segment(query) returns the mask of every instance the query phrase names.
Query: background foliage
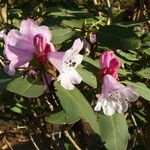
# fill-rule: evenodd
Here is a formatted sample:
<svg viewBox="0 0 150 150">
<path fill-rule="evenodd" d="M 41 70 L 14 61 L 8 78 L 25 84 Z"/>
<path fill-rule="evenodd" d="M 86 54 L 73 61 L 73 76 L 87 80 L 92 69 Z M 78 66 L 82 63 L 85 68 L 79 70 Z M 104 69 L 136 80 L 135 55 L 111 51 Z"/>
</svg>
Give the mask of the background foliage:
<svg viewBox="0 0 150 150">
<path fill-rule="evenodd" d="M 66 135 L 64 131 L 68 131 L 75 134 L 74 139 L 83 150 L 87 148 L 91 150 L 102 149 L 114 150 L 135 149 L 148 149 L 150 142 L 149 133 L 150 123 L 149 112 L 150 102 L 150 34 L 149 30 L 150 26 L 150 2 L 142 0 L 109 0 L 51 0 L 31 0 L 7 0 L 9 1 L 2 0 L 0 4 L 0 30 L 4 29 L 6 33 L 13 28 L 19 28 L 21 19 L 32 18 L 40 24 L 47 25 L 52 31 L 53 35 L 52 42 L 58 50 L 67 50 L 76 38 L 86 39 L 89 43 L 91 47 L 91 51 L 89 55 L 85 55 L 82 64 L 78 67 L 78 71 L 83 78 L 83 82 L 72 91 L 68 91 L 63 88 L 56 82 L 52 84 L 52 92 L 46 92 L 46 87 L 33 77 L 26 77 L 22 78 L 20 74 L 14 78 L 10 77 L 3 72 L 3 61 L 5 58 L 3 54 L 4 43 L 1 39 L 0 48 L 0 109 L 1 113 L 0 118 L 1 127 L 8 120 L 12 120 L 17 124 L 28 127 L 25 132 L 35 134 L 42 134 L 42 138 L 47 140 L 51 139 L 51 146 L 48 142 L 43 146 L 50 148 L 58 149 L 57 145 L 58 141 L 52 142 L 52 136 L 60 134 Z M 100 112 L 95 114 L 93 108 L 97 99 L 96 94 L 100 93 L 100 82 L 98 77 L 99 71 L 99 56 L 105 49 L 110 49 L 114 51 L 118 59 L 123 63 L 123 67 L 119 71 L 119 78 L 121 82 L 127 85 L 134 85 L 138 90 L 140 97 L 138 101 L 130 105 L 128 111 L 124 114 L 116 114 L 110 117 L 106 116 Z M 74 149 L 68 140 L 62 136 L 63 142 L 59 145 L 61 149 Z M 95 33 L 97 37 L 97 43 L 90 43 L 90 33 Z M 93 141 L 98 140 L 96 144 L 88 145 L 88 141 L 92 134 L 96 136 Z M 0 136 L 3 138 L 7 135 L 9 140 L 8 134 L 4 131 Z M 80 137 L 83 138 L 81 143 Z M 51 124 L 50 128 L 47 127 Z"/>
</svg>

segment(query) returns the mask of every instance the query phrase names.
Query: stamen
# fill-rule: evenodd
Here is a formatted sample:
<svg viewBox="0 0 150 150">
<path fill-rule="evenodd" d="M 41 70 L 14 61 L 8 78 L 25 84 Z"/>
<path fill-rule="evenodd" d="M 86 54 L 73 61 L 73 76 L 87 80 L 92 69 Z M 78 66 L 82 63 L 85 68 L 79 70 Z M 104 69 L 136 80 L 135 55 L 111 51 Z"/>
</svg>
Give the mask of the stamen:
<svg viewBox="0 0 150 150">
<path fill-rule="evenodd" d="M 76 62 L 73 62 L 72 64 L 73 68 L 76 64 Z"/>
</svg>

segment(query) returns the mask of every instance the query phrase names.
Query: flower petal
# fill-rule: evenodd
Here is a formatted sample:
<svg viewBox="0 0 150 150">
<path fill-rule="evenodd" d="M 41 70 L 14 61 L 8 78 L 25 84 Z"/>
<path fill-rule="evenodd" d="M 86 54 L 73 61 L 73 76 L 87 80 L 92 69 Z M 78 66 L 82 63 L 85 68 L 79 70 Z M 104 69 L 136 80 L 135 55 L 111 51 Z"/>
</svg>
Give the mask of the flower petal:
<svg viewBox="0 0 150 150">
<path fill-rule="evenodd" d="M 121 65 L 120 61 L 118 59 L 114 58 L 110 61 L 110 65 L 109 68 L 114 69 L 118 69 Z"/>
<path fill-rule="evenodd" d="M 50 42 L 48 42 L 49 46 L 50 44 L 51 52 L 55 52 L 56 51 L 54 45 Z"/>
<path fill-rule="evenodd" d="M 83 59 L 83 55 L 78 54 L 76 55 L 74 56 L 76 57 L 73 57 L 72 61 L 77 63 L 75 65 L 74 68 L 75 68 L 79 65 L 80 65 Z"/>
<path fill-rule="evenodd" d="M 66 89 L 71 90 L 75 87 L 74 86 L 73 84 L 79 84 L 82 80 L 81 76 L 75 71 L 77 70 L 71 70 L 73 71 L 60 72 L 60 75 L 58 77 L 58 81 L 60 81 L 62 86 Z"/>
<path fill-rule="evenodd" d="M 100 111 L 102 106 L 102 102 L 100 101 L 99 100 L 94 108 L 95 111 Z"/>
<path fill-rule="evenodd" d="M 139 97 L 139 93 L 138 95 L 136 88 L 132 86 L 127 86 L 126 88 L 122 89 L 122 95 L 124 95 L 125 96 L 127 101 L 132 102 L 136 101 Z"/>
<path fill-rule="evenodd" d="M 80 51 L 83 47 L 83 43 L 79 38 L 75 40 L 72 47 L 73 50 L 77 52 L 75 53 L 79 53 Z"/>
<path fill-rule="evenodd" d="M 78 73 L 76 70 L 73 70 L 68 72 L 70 75 L 70 79 L 72 83 L 73 84 L 80 84 L 82 80 L 82 78 Z"/>
<path fill-rule="evenodd" d="M 111 76 L 111 75 L 108 74 L 103 77 L 103 78 L 102 93 L 106 96 L 112 92 L 116 90 L 125 88 L 125 86 L 119 83 L 116 79 Z"/>
<path fill-rule="evenodd" d="M 65 54 L 65 52 L 50 52 L 48 55 L 47 59 L 48 57 L 48 59 L 54 66 L 59 72 L 61 71 L 63 62 L 62 59 Z"/>
<path fill-rule="evenodd" d="M 66 60 L 67 61 L 71 59 L 80 52 L 80 51 L 83 47 L 83 43 L 79 38 L 75 40 L 72 47 L 68 50 L 66 51 L 64 56 L 63 61 Z"/>
<path fill-rule="evenodd" d="M 36 23 L 31 19 L 26 19 L 28 20 L 22 20 L 21 22 L 20 29 L 20 33 L 25 36 L 28 37 L 32 38 L 32 40 L 35 35 L 33 33 L 35 27 L 36 29 L 37 25 L 38 24 L 34 24 Z"/>
<path fill-rule="evenodd" d="M 31 39 L 32 37 L 32 40 L 34 36 L 38 34 L 42 34 L 46 39 L 48 43 L 51 39 L 52 35 L 52 34 L 48 27 L 46 26 L 38 26 L 35 22 L 35 21 L 31 19 L 26 19 L 28 20 L 23 20 L 21 23 L 20 29 L 20 33 L 25 36 Z"/>
<path fill-rule="evenodd" d="M 107 51 L 103 52 L 100 56 L 100 65 L 101 69 L 105 68 L 109 68 L 110 64 L 110 62 L 114 57 L 114 52 L 112 51 Z"/>
<path fill-rule="evenodd" d="M 122 110 L 116 111 L 120 113 L 122 112 L 126 112 L 128 108 L 128 103 L 125 99 L 121 99 L 123 100 L 120 100 L 122 106 Z"/>
<path fill-rule="evenodd" d="M 115 112 L 114 108 L 111 106 L 111 103 L 108 103 L 108 105 L 106 107 L 102 105 L 103 110 L 104 114 L 108 116 L 112 116 Z"/>
<path fill-rule="evenodd" d="M 73 90 L 74 86 L 71 82 L 70 77 L 70 76 L 67 72 L 63 72 L 59 74 L 61 75 L 58 76 L 58 81 L 60 81 L 62 87 L 63 87 L 68 90 Z"/>
<path fill-rule="evenodd" d="M 9 45 L 8 44 L 12 46 L 14 46 L 21 49 L 26 49 L 32 51 L 34 50 L 33 42 L 32 39 L 26 37 L 21 35 L 19 32 L 19 30 L 13 29 L 7 34 L 7 37 L 6 35 L 4 39 L 5 41 L 5 45 Z"/>
<path fill-rule="evenodd" d="M 10 45 L 5 46 L 5 49 L 7 49 L 5 52 L 5 54 L 10 61 L 14 61 L 14 59 L 19 59 L 21 62 L 22 60 L 26 63 L 29 62 L 33 57 L 33 53 L 27 50 L 27 51 L 20 49 Z"/>
<path fill-rule="evenodd" d="M 23 50 L 10 45 L 6 46 L 5 47 L 5 54 L 10 62 L 8 70 L 8 72 L 10 75 L 14 75 L 15 73 L 15 68 L 17 68 L 27 63 L 33 58 L 33 54 L 29 51 L 25 51 Z"/>
</svg>

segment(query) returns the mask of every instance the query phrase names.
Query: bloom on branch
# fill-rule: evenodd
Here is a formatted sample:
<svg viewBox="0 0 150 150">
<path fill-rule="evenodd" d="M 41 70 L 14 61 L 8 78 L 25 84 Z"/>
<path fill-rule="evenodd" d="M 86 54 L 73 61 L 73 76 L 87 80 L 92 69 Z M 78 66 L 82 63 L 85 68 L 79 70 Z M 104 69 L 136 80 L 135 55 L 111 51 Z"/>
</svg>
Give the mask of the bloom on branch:
<svg viewBox="0 0 150 150">
<path fill-rule="evenodd" d="M 124 85 L 119 83 L 114 77 L 108 74 L 103 77 L 103 82 L 101 94 L 94 109 L 96 110 L 94 111 L 101 111 L 99 110 L 103 109 L 104 114 L 110 116 L 114 114 L 116 112 L 120 113 L 125 112 L 128 108 L 128 102 L 133 102 L 137 100 L 139 96 L 139 95 L 136 90 L 133 86 L 124 86 Z"/>
<path fill-rule="evenodd" d="M 125 86 L 117 81 L 116 79 L 118 78 L 118 70 L 121 65 L 120 61 L 115 58 L 114 53 L 113 51 L 105 51 L 107 52 L 103 52 L 100 57 L 101 75 L 100 77 L 102 78 L 102 88 L 100 96 L 94 109 L 96 110 L 94 111 L 99 111 L 102 109 L 105 115 L 111 116 L 112 115 L 116 112 L 120 113 L 125 112 L 128 108 L 128 102 L 132 102 L 137 100 L 139 96 L 139 95 L 137 92 L 135 87 L 131 86 Z"/>
<path fill-rule="evenodd" d="M 54 47 L 52 43 L 48 42 L 50 41 L 52 36 L 51 32 L 47 26 L 38 26 L 32 19 L 22 20 L 19 30 L 15 29 L 13 29 L 4 37 L 5 43 L 4 55 L 6 56 L 10 63 L 7 69 L 8 74 L 11 75 L 15 75 L 15 69 L 16 69 L 22 66 L 26 65 L 34 58 L 41 62 L 44 62 L 47 56 L 50 51 L 54 51 Z"/>
<path fill-rule="evenodd" d="M 118 77 L 118 70 L 121 65 L 120 61 L 116 59 L 113 51 L 106 51 L 102 53 L 100 57 L 100 62 L 101 72 L 100 70 L 101 77 L 106 76 L 104 75 L 109 74 L 112 75 L 116 80 Z"/>
<path fill-rule="evenodd" d="M 76 39 L 73 44 L 73 45 L 70 49 L 65 52 L 53 52 L 49 53 L 48 58 L 48 59 L 56 68 L 59 72 L 60 73 L 58 77 L 58 82 L 59 80 L 61 84 L 65 89 L 72 90 L 74 88 L 74 84 L 79 84 L 82 80 L 81 76 L 80 76 L 76 70 L 77 66 L 82 63 L 83 57 L 80 53 L 79 55 L 80 50 L 83 48 L 83 43 L 80 39 Z"/>
</svg>

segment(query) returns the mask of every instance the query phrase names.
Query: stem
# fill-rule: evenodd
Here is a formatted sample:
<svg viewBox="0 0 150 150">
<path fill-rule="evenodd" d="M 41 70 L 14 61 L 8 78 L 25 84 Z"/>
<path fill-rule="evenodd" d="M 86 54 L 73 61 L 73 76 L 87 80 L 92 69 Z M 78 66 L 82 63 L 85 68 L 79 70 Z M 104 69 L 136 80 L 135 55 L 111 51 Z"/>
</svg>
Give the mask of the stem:
<svg viewBox="0 0 150 150">
<path fill-rule="evenodd" d="M 106 2 L 108 9 L 108 18 L 107 25 L 110 25 L 110 18 L 112 15 L 110 2 L 109 0 L 106 0 Z"/>
<path fill-rule="evenodd" d="M 31 134 L 29 135 L 32 142 L 36 150 L 40 150 L 36 143 L 35 142 Z"/>
<path fill-rule="evenodd" d="M 48 98 L 52 99 L 53 101 L 51 101 L 51 103 L 48 104 L 48 101 L 46 100 L 46 103 L 49 105 L 51 110 L 55 109 L 53 107 L 57 105 L 56 101 L 54 100 L 54 98 L 53 98 L 53 91 L 52 91 L 52 87 L 49 86 L 49 84 L 48 84 L 48 80 L 45 72 L 43 71 L 43 74 L 46 82 L 47 87 L 49 92 L 48 94 Z M 50 105 L 49 104 L 50 104 Z"/>
<path fill-rule="evenodd" d="M 12 146 L 10 144 L 5 137 L 3 139 L 10 149 L 11 150 L 13 150 Z"/>
<path fill-rule="evenodd" d="M 97 0 L 93 0 L 93 3 L 96 7 L 98 4 Z"/>
<path fill-rule="evenodd" d="M 47 77 L 45 72 L 43 70 L 43 73 L 46 83 L 47 86 L 50 93 L 51 90 L 49 86 Z"/>
<path fill-rule="evenodd" d="M 72 144 L 76 149 L 77 150 L 81 150 L 81 149 L 72 138 L 67 130 L 65 130 L 64 133 L 65 135 Z"/>
<path fill-rule="evenodd" d="M 106 0 L 107 6 L 109 8 L 111 8 L 110 1 L 108 0 Z"/>
<path fill-rule="evenodd" d="M 133 115 L 131 113 L 131 117 L 135 126 L 137 127 L 137 124 L 135 119 Z"/>
</svg>

